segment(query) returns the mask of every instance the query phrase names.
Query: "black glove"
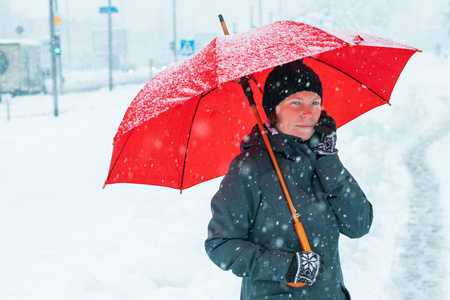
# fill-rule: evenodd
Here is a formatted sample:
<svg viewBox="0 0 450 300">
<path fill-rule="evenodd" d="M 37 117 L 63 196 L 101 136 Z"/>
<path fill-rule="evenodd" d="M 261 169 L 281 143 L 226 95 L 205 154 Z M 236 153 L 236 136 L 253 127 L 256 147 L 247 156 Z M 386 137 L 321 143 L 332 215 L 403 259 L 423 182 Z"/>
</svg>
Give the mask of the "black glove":
<svg viewBox="0 0 450 300">
<path fill-rule="evenodd" d="M 303 251 L 301 252 L 297 252 L 291 264 L 287 275 L 286 276 L 287 281 L 290 282 L 298 283 L 300 282 L 305 283 L 309 286 L 312 286 L 318 280 L 319 280 L 324 270 L 324 256 L 320 254 L 313 252 L 307 252 Z"/>
<path fill-rule="evenodd" d="M 326 113 L 326 111 L 322 110 L 318 123 L 314 128 L 316 132 L 310 140 L 310 144 L 312 149 L 314 153 L 321 155 L 332 155 L 338 153 L 338 150 L 335 148 L 337 139 L 336 130 L 336 123 L 334 119 Z"/>
</svg>

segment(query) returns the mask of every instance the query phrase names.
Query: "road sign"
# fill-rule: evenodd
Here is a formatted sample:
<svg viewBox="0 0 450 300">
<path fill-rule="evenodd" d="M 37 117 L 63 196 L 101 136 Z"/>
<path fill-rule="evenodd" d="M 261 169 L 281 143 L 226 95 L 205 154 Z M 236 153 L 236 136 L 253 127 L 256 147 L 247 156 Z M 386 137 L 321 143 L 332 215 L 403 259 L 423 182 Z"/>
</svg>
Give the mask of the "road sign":
<svg viewBox="0 0 450 300">
<path fill-rule="evenodd" d="M 23 27 L 19 25 L 16 29 L 16 31 L 19 35 L 23 33 L 24 32 L 24 28 Z"/>
<path fill-rule="evenodd" d="M 5 73 L 9 66 L 9 62 L 7 56 L 4 52 L 0 51 L 0 75 L 4 74 Z"/>
<path fill-rule="evenodd" d="M 118 13 L 118 11 L 116 7 L 112 6 L 108 6 L 106 7 L 100 7 L 100 13 Z"/>
<path fill-rule="evenodd" d="M 181 40 L 180 54 L 183 55 L 188 56 L 193 54 L 194 52 L 194 40 Z"/>
<path fill-rule="evenodd" d="M 57 16 L 54 16 L 54 22 L 55 26 L 59 25 L 61 21 L 61 18 Z"/>
</svg>

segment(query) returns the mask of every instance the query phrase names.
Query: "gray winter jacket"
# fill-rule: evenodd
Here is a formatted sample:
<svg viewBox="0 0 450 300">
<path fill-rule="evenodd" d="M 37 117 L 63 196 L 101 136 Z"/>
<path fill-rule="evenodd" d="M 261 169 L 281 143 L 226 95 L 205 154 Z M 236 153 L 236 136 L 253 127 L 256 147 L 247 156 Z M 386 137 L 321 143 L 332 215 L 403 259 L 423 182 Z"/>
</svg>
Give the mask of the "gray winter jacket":
<svg viewBox="0 0 450 300">
<path fill-rule="evenodd" d="M 320 280 L 313 287 L 292 288 L 285 284 L 285 277 L 295 252 L 303 250 L 294 229 L 292 217 L 260 133 L 256 127 L 242 143 L 242 153 L 233 160 L 219 190 L 211 201 L 212 217 L 208 229 L 208 237 L 205 243 L 206 252 L 214 263 L 224 270 L 230 270 L 238 276 L 242 277 L 241 299 L 308 299 L 312 300 L 329 299 L 349 299 L 350 297 L 344 285 L 338 250 L 339 233 L 352 238 L 358 238 L 368 233 L 372 222 L 372 206 L 352 176 L 343 166 L 337 155 L 324 156 L 317 159 L 315 155 L 304 142 L 292 136 L 281 134 L 270 136 L 270 140 L 296 210 L 301 213 L 300 219 L 305 229 L 312 251 L 323 254 L 325 258 L 325 270 Z"/>
</svg>

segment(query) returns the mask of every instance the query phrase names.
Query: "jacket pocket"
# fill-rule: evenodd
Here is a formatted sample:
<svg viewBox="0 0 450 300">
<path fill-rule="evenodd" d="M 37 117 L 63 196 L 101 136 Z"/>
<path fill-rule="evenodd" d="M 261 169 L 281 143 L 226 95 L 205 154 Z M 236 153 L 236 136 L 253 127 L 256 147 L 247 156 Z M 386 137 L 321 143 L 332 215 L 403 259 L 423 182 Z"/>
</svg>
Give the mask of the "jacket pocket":
<svg viewBox="0 0 450 300">
<path fill-rule="evenodd" d="M 283 294 L 267 295 L 263 296 L 259 296 L 255 298 L 250 298 L 250 300 L 276 300 L 274 299 L 280 300 L 284 300 L 288 299 L 290 300 L 294 299 L 294 297 L 292 293 L 281 293 Z"/>
</svg>

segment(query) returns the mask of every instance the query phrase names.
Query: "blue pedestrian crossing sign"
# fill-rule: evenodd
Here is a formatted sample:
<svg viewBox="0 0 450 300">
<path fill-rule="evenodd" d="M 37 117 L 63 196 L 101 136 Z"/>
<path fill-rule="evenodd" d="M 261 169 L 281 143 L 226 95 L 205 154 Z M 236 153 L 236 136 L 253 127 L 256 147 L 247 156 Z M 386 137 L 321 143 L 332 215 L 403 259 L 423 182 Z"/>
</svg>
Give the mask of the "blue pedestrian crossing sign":
<svg viewBox="0 0 450 300">
<path fill-rule="evenodd" d="M 181 40 L 180 54 L 183 55 L 188 56 L 193 54 L 195 50 L 194 49 L 194 40 Z"/>
</svg>

